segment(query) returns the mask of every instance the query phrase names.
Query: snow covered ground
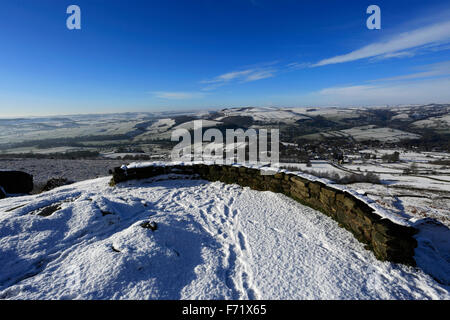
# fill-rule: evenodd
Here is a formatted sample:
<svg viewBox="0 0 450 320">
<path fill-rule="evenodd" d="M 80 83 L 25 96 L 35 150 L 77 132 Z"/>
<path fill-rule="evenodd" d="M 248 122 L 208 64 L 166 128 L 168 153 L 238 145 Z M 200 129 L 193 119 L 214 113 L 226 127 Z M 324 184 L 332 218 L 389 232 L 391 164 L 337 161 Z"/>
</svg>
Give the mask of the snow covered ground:
<svg viewBox="0 0 450 320">
<path fill-rule="evenodd" d="M 435 117 L 431 117 L 425 120 L 415 121 L 412 125 L 417 127 L 428 128 L 437 128 L 441 130 L 449 129 L 450 127 L 450 115 L 446 115 Z"/>
<path fill-rule="evenodd" d="M 442 285 L 419 269 L 380 261 L 347 231 L 339 227 L 337 223 L 323 214 L 279 194 L 255 191 L 235 185 L 186 179 L 171 180 L 158 178 L 124 183 L 113 188 L 108 186 L 109 176 L 77 183 L 37 195 L 0 199 L 0 298 L 5 299 L 450 299 L 450 287 Z M 152 231 L 141 226 L 145 221 L 157 223 L 157 230 Z"/>
<path fill-rule="evenodd" d="M 313 172 L 328 173 L 336 173 L 342 176 L 348 173 L 348 172 L 340 169 L 330 164 L 330 162 L 326 160 L 311 160 L 310 163 L 310 167 L 308 167 L 306 163 L 281 163 L 280 162 L 279 167 L 283 168 L 288 168 L 294 170 L 294 168 L 299 171 L 310 172 L 315 171 Z"/>
<path fill-rule="evenodd" d="M 351 137 L 357 141 L 363 141 L 373 139 L 380 141 L 387 142 L 398 142 L 403 140 L 414 139 L 420 138 L 420 135 L 400 130 L 384 127 L 377 127 L 374 125 L 369 125 L 365 126 L 359 127 L 354 127 L 350 129 L 341 130 L 337 131 L 332 131 L 316 133 L 303 136 L 303 137 L 308 139 L 327 138 L 346 138 Z"/>
<path fill-rule="evenodd" d="M 293 110 L 276 108 L 266 107 L 260 108 L 250 107 L 248 108 L 234 108 L 223 110 L 221 112 L 225 115 L 216 119 L 217 120 L 221 120 L 226 117 L 237 116 L 244 117 L 242 116 L 252 117 L 254 121 L 267 122 L 292 123 L 299 120 L 311 119 L 310 117 L 294 112 Z"/>
</svg>

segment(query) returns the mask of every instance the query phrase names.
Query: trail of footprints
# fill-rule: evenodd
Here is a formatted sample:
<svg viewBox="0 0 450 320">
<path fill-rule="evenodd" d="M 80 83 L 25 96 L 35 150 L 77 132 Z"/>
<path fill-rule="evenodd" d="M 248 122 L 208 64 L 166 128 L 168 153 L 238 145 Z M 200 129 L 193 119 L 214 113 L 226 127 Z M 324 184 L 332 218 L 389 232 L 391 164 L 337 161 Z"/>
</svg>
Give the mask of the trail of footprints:
<svg viewBox="0 0 450 320">
<path fill-rule="evenodd" d="M 253 274 L 248 262 L 252 257 L 250 247 L 248 246 L 246 236 L 240 231 L 239 216 L 239 210 L 233 207 L 234 199 L 238 194 L 233 186 L 228 186 L 219 185 L 215 197 L 211 201 L 211 194 L 202 192 L 203 187 L 197 192 L 193 194 L 188 193 L 182 190 L 171 192 L 166 197 L 159 199 L 158 203 L 163 204 L 164 208 L 161 208 L 158 204 L 159 209 L 164 209 L 172 211 L 194 211 L 198 212 L 206 232 L 217 239 L 224 244 L 224 251 L 222 260 L 222 264 L 225 269 L 225 282 L 227 286 L 231 291 L 232 299 L 258 299 L 259 295 L 253 285 Z M 193 204 L 197 204 L 196 208 Z"/>
<path fill-rule="evenodd" d="M 248 262 L 252 257 L 250 247 L 248 246 L 246 236 L 240 231 L 239 216 L 240 210 L 233 208 L 235 192 L 228 185 L 227 188 L 218 192 L 214 201 L 206 204 L 206 210 L 200 209 L 200 216 L 208 227 L 208 232 L 222 240 L 225 245 L 223 263 L 226 269 L 225 274 L 225 281 L 232 293 L 232 299 L 258 299 L 257 290 L 253 288 L 253 274 Z M 222 196 L 227 193 L 226 197 Z"/>
</svg>

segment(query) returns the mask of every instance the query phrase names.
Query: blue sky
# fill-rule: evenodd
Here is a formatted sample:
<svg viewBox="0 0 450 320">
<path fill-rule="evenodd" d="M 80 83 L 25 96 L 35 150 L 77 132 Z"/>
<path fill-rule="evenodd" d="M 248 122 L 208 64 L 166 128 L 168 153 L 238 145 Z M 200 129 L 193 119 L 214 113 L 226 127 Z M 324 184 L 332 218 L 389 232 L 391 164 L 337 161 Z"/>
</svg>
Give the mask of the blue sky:
<svg viewBox="0 0 450 320">
<path fill-rule="evenodd" d="M 136 111 L 156 111 L 246 106 L 281 106 L 368 105 L 439 102 L 450 102 L 450 2 L 419 0 L 362 1 L 214 0 L 167 1 L 83 0 L 16 0 L 2 2 L 0 13 L 0 117 L 39 115 Z M 76 3 L 81 9 L 81 30 L 67 30 L 66 25 L 66 7 Z M 381 7 L 381 30 L 368 30 L 366 26 L 366 9 L 371 3 Z"/>
</svg>

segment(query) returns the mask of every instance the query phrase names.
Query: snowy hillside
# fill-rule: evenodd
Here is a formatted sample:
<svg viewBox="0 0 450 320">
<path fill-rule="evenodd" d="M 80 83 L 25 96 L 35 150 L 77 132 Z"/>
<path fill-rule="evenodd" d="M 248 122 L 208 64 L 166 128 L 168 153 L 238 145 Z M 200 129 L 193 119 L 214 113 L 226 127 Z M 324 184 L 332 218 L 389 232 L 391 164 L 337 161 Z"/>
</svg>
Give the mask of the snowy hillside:
<svg viewBox="0 0 450 320">
<path fill-rule="evenodd" d="M 331 219 L 280 194 L 255 191 L 235 185 L 186 179 L 170 180 L 154 179 L 125 183 L 114 188 L 108 186 L 109 177 L 77 183 L 38 195 L 11 198 L 0 200 L 0 298 L 5 299 L 392 299 L 450 299 L 449 290 L 418 269 L 379 261 L 345 230 L 341 228 Z M 155 222 L 157 229 L 153 231 L 148 226 L 145 222 Z"/>
<path fill-rule="evenodd" d="M 245 108 L 233 108 L 222 110 L 224 116 L 216 119 L 217 120 L 221 120 L 226 117 L 231 117 L 235 116 L 242 117 L 251 117 L 254 121 L 267 122 L 292 123 L 299 120 L 311 119 L 308 117 L 297 113 L 292 110 L 286 110 L 278 108 L 264 107 L 257 108 L 255 107 L 249 107 Z"/>
</svg>

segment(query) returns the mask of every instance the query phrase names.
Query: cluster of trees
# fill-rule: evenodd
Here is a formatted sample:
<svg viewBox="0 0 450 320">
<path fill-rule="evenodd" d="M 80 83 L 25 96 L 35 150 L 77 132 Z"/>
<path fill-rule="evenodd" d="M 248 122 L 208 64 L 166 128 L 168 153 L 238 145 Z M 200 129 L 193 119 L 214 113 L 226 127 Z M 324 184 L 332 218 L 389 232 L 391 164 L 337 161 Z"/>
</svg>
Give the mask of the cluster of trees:
<svg viewBox="0 0 450 320">
<path fill-rule="evenodd" d="M 385 154 L 381 157 L 384 162 L 395 163 L 395 162 L 399 162 L 400 158 L 400 153 L 396 151 L 394 153 L 390 154 Z"/>
<path fill-rule="evenodd" d="M 150 156 L 145 154 L 139 154 L 137 155 L 127 155 L 120 157 L 120 156 L 115 159 L 122 160 L 150 160 L 154 159 Z"/>
<path fill-rule="evenodd" d="M 135 148 L 131 147 L 129 148 L 121 146 L 122 147 L 117 148 L 115 152 L 116 153 L 146 153 L 140 148 Z"/>
<path fill-rule="evenodd" d="M 340 184 L 364 183 L 381 184 L 381 180 L 380 180 L 379 176 L 371 172 L 362 173 L 360 174 L 354 173 L 342 176 L 337 173 L 333 172 L 327 172 L 329 171 L 323 172 L 311 171 L 305 170 L 304 172 L 315 176 L 328 179 Z"/>
<path fill-rule="evenodd" d="M 403 174 L 417 174 L 418 172 L 418 167 L 416 163 L 414 162 L 412 163 L 411 163 L 410 167 L 403 170 Z"/>
<path fill-rule="evenodd" d="M 327 179 L 335 182 L 339 184 L 364 183 L 381 184 L 381 180 L 380 180 L 379 176 L 371 172 L 361 173 L 362 174 L 356 173 L 349 174 L 342 176 L 335 172 L 324 171 L 306 170 L 302 170 L 295 166 L 291 166 L 288 165 L 280 167 L 291 171 L 300 171 L 318 177 Z"/>
<path fill-rule="evenodd" d="M 410 130 L 408 131 L 415 133 L 420 134 L 421 138 L 413 140 L 402 141 L 402 147 L 409 148 L 416 148 L 423 151 L 439 151 L 450 152 L 450 133 L 438 132 L 428 128 L 423 129 L 421 127 L 420 129 Z"/>
<path fill-rule="evenodd" d="M 436 160 L 430 161 L 431 164 L 440 165 L 449 166 L 450 164 L 450 159 L 440 159 Z"/>
</svg>

